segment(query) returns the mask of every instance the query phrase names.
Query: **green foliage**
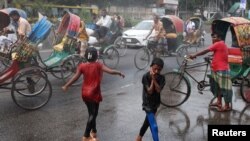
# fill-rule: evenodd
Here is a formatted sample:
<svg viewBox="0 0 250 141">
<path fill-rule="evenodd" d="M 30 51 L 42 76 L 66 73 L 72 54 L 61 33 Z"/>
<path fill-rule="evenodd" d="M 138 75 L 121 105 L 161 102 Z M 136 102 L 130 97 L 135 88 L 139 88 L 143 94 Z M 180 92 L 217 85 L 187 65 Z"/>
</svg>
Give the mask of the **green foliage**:
<svg viewBox="0 0 250 141">
<path fill-rule="evenodd" d="M 79 13 L 79 17 L 83 20 L 84 20 L 85 23 L 90 23 L 92 18 L 91 15 L 90 11 L 86 9 L 81 9 L 81 11 Z"/>
</svg>

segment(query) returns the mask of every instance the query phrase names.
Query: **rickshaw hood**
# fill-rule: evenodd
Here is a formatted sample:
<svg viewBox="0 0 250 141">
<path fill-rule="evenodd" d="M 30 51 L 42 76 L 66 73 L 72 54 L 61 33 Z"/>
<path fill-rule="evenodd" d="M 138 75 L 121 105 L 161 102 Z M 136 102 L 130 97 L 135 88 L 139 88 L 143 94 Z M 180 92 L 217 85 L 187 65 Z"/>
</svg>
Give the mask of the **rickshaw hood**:
<svg viewBox="0 0 250 141">
<path fill-rule="evenodd" d="M 175 27 L 176 33 L 181 33 L 182 34 L 184 30 L 184 24 L 183 20 L 178 17 L 174 15 L 166 15 L 161 17 L 162 21 L 164 21 L 164 19 L 167 19 L 171 21 Z"/>
<path fill-rule="evenodd" d="M 9 25 L 10 22 L 10 18 L 8 14 L 2 10 L 0 10 L 0 30 L 1 30 Z"/>
</svg>

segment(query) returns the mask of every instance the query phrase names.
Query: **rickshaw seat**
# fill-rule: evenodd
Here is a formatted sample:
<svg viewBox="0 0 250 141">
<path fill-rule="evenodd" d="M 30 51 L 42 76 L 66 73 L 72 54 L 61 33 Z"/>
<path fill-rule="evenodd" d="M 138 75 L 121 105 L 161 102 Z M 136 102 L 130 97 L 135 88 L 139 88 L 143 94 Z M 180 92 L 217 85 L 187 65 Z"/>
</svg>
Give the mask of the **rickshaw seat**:
<svg viewBox="0 0 250 141">
<path fill-rule="evenodd" d="M 167 33 L 165 37 L 168 39 L 169 38 L 173 39 L 177 38 L 177 34 L 175 33 Z"/>
<path fill-rule="evenodd" d="M 231 63 L 242 64 L 243 60 L 242 59 L 242 54 L 240 48 L 237 48 L 232 47 L 228 48 L 228 62 Z"/>
</svg>

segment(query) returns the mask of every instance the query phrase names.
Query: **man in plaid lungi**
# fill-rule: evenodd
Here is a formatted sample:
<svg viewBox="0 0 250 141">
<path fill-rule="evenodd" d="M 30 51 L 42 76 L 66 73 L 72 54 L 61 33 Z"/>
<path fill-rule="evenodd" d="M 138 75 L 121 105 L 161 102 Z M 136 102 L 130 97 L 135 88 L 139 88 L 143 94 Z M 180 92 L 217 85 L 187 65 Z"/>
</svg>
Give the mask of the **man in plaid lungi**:
<svg viewBox="0 0 250 141">
<path fill-rule="evenodd" d="M 201 51 L 196 53 L 189 56 L 192 60 L 193 59 L 197 56 L 203 55 L 209 52 L 213 52 L 213 59 L 211 65 L 211 78 L 210 82 L 211 86 L 211 90 L 215 97 L 217 97 L 217 102 L 209 104 L 211 108 L 213 106 L 217 107 L 218 111 L 228 111 L 232 110 L 232 84 L 230 76 L 228 60 L 228 49 L 225 43 L 222 39 L 222 35 L 219 33 L 214 33 L 211 35 L 212 37 L 213 44 L 207 48 Z M 224 98 L 225 104 L 226 105 L 222 106 L 222 97 Z"/>
</svg>

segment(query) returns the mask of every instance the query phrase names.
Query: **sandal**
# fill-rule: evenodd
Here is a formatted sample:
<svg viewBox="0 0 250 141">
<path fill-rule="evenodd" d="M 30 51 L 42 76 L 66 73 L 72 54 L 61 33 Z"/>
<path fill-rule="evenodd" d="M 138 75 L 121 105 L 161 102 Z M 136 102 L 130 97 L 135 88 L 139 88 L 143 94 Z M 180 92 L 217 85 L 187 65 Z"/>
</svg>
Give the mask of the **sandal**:
<svg viewBox="0 0 250 141">
<path fill-rule="evenodd" d="M 209 104 L 210 107 L 217 107 L 221 109 L 222 105 L 222 104 L 216 102 L 214 103 Z"/>
<path fill-rule="evenodd" d="M 232 110 L 232 108 L 230 107 L 225 107 L 221 108 L 223 107 L 219 108 L 218 106 L 217 111 L 220 112 L 228 112 Z"/>
</svg>

